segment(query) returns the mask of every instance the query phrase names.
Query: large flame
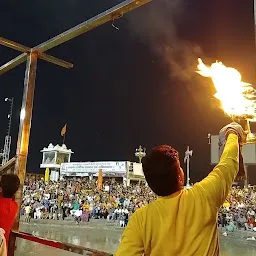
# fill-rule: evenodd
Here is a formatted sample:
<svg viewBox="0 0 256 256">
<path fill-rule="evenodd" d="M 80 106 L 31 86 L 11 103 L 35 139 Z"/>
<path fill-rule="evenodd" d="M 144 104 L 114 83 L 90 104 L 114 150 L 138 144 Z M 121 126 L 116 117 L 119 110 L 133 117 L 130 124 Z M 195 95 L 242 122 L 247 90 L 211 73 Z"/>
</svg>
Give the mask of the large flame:
<svg viewBox="0 0 256 256">
<path fill-rule="evenodd" d="M 223 109 L 228 116 L 246 119 L 251 121 L 256 122 L 256 90 L 248 83 L 242 81 L 241 74 L 235 69 L 230 67 L 226 67 L 223 63 L 219 62 L 214 63 L 207 67 L 199 57 L 197 69 L 199 70 L 196 72 L 205 77 L 211 78 L 216 90 L 216 94 L 214 95 L 221 103 Z"/>
</svg>

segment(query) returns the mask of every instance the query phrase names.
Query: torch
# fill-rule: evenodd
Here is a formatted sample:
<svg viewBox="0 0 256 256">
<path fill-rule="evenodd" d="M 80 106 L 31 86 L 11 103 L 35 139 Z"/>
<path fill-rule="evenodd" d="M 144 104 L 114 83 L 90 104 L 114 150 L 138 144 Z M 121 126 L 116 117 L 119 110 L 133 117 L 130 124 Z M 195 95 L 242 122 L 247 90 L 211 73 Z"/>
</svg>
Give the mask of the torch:
<svg viewBox="0 0 256 256">
<path fill-rule="evenodd" d="M 256 122 L 256 91 L 251 84 L 243 81 L 240 73 L 234 68 L 225 66 L 222 62 L 217 62 L 213 63 L 209 66 L 205 65 L 200 57 L 198 60 L 197 73 L 205 77 L 211 78 L 212 81 L 216 90 L 214 97 L 218 99 L 221 103 L 221 107 L 226 114 L 234 121 L 238 121 L 239 122 L 243 120 L 246 121 L 245 129 L 247 133 L 246 139 L 243 143 L 245 144 L 250 143 L 256 143 L 256 135 L 251 132 L 250 122 Z M 244 178 L 245 174 L 242 154 L 241 153 L 241 148 L 240 146 L 239 159 L 239 167 L 238 178 Z"/>
<path fill-rule="evenodd" d="M 255 134 L 251 132 L 250 121 L 248 120 L 246 120 L 246 125 L 245 129 L 247 133 L 246 142 L 246 143 L 250 144 L 248 143 L 254 143 L 255 145 L 256 141 L 256 136 Z"/>
</svg>

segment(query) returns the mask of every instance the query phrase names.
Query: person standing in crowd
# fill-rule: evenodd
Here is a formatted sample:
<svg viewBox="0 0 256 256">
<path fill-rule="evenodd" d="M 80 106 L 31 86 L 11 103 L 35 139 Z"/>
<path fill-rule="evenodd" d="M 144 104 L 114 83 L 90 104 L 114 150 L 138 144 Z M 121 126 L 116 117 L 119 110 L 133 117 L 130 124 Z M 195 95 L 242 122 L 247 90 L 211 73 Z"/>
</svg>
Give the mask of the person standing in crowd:
<svg viewBox="0 0 256 256">
<path fill-rule="evenodd" d="M 6 244 L 8 245 L 9 234 L 14 223 L 15 218 L 18 212 L 18 206 L 16 202 L 12 199 L 17 191 L 19 187 L 20 183 L 20 181 L 17 175 L 11 174 L 5 174 L 7 175 L 2 175 L 0 183 L 0 228 L 2 228 L 5 232 Z"/>
<path fill-rule="evenodd" d="M 77 210 L 74 212 L 74 217 L 75 223 L 79 224 L 81 220 L 82 213 L 82 209 L 81 208 Z"/>
<path fill-rule="evenodd" d="M 32 209 L 30 205 L 26 205 L 28 206 L 25 206 L 24 211 L 25 209 L 25 222 L 30 222 L 31 218 Z"/>
<path fill-rule="evenodd" d="M 214 256 L 219 255 L 219 246 L 217 224 L 217 217 L 219 208 L 223 205 L 239 169 L 239 144 L 242 143 L 245 137 L 245 132 L 239 124 L 235 123 L 231 123 L 223 128 L 220 132 L 219 136 L 220 140 L 220 152 L 223 152 L 219 163 L 207 177 L 200 182 L 195 184 L 191 189 L 183 189 L 184 183 L 184 174 L 180 164 L 178 152 L 170 146 L 162 145 L 155 148 L 143 159 L 142 164 L 145 177 L 149 186 L 158 197 L 157 199 L 148 205 L 137 210 L 131 217 L 126 228 L 123 233 L 120 245 L 115 256 L 166 256 L 187 255 Z"/>
</svg>

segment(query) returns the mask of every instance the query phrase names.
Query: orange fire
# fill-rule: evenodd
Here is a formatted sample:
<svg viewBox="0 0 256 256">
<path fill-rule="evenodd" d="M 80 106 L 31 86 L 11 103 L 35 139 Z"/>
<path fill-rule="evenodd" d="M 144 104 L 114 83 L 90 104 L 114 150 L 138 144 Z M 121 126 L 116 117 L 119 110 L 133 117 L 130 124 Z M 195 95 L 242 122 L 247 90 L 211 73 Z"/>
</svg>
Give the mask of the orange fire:
<svg viewBox="0 0 256 256">
<path fill-rule="evenodd" d="M 250 83 L 243 82 L 241 75 L 237 70 L 231 67 L 226 67 L 223 63 L 219 62 L 212 63 L 211 66 L 207 66 L 203 63 L 202 59 L 198 59 L 197 73 L 205 77 L 211 78 L 216 90 L 215 96 L 221 103 L 223 109 L 225 113 L 231 117 L 236 117 L 249 120 L 249 121 L 256 122 L 256 90 L 252 87 Z"/>
</svg>

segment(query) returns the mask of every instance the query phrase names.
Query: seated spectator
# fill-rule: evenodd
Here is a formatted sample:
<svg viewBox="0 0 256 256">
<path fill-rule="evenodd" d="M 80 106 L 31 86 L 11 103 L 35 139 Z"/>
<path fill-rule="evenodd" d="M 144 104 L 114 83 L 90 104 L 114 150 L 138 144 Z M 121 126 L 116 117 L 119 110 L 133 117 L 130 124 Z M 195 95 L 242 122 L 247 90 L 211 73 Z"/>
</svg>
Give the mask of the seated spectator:
<svg viewBox="0 0 256 256">
<path fill-rule="evenodd" d="M 236 227 L 233 221 L 231 220 L 227 223 L 226 230 L 226 231 L 230 232 L 234 232 L 234 231 Z"/>
<path fill-rule="evenodd" d="M 245 224 L 245 226 L 246 230 L 253 231 L 253 229 L 255 226 L 255 221 L 254 216 L 250 216 L 248 220 Z"/>
<path fill-rule="evenodd" d="M 237 222 L 237 226 L 238 230 L 240 228 L 246 229 L 245 223 L 247 222 L 247 221 L 244 215 L 242 214 L 240 214 L 240 215 Z"/>
<path fill-rule="evenodd" d="M 255 217 L 255 211 L 251 208 L 250 207 L 247 213 L 247 216 L 250 217 L 251 216 Z"/>
</svg>

